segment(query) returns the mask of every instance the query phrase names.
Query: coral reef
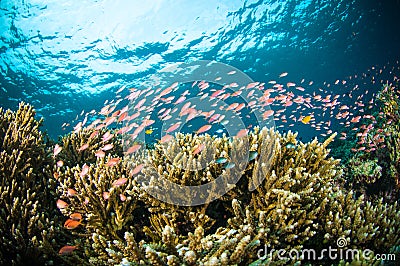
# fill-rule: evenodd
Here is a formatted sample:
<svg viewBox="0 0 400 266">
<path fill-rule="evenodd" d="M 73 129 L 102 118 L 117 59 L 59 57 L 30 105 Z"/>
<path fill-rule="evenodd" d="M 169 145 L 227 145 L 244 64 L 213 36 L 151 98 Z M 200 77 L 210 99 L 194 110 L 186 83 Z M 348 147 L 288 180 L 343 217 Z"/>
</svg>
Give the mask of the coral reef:
<svg viewBox="0 0 400 266">
<path fill-rule="evenodd" d="M 255 128 L 243 137 L 196 135 L 178 133 L 169 141 L 156 143 L 152 149 L 141 149 L 123 154 L 122 139 L 118 133 L 99 128 L 83 128 L 60 139 L 57 144 L 47 147 L 39 130 L 40 123 L 34 119 L 34 111 L 29 105 L 22 104 L 17 112 L 0 112 L 1 168 L 0 229 L 2 233 L 0 263 L 21 264 L 34 257 L 38 264 L 93 265 L 287 265 L 298 264 L 302 258 L 279 258 L 280 250 L 288 251 L 312 248 L 318 250 L 336 245 L 337 239 L 344 239 L 348 247 L 354 250 L 370 249 L 376 253 L 390 251 L 397 255 L 400 242 L 400 210 L 397 200 L 387 201 L 382 197 L 369 197 L 358 190 L 346 189 L 340 185 L 350 172 L 353 180 L 373 186 L 388 179 L 388 174 L 393 173 L 390 180 L 396 180 L 397 166 L 393 161 L 384 166 L 381 156 L 376 161 L 359 153 L 351 159 L 350 168 L 344 169 L 340 162 L 329 156 L 328 146 L 335 138 L 335 133 L 321 143 L 316 140 L 306 143 L 297 140 L 297 135 L 291 132 L 283 135 L 272 129 Z M 366 263 L 361 259 L 339 260 L 333 262 L 339 265 Z M 187 188 L 207 185 L 214 182 L 219 182 L 195 193 Z M 397 153 L 387 147 L 387 158 L 396 159 Z M 321 263 L 331 265 L 333 261 L 326 258 Z M 387 136 L 387 143 L 399 144 Z M 226 189 L 221 197 L 220 185 Z M 372 259 L 369 264 L 380 262 Z M 178 184 L 183 190 L 175 189 Z"/>
<path fill-rule="evenodd" d="M 31 106 L 21 102 L 16 113 L 9 110 L 5 111 L 0 108 L 0 229 L 0 265 L 28 265 L 49 263 L 59 261 L 56 251 L 58 247 L 56 236 L 62 239 L 62 235 L 58 236 L 60 217 L 55 205 L 56 191 L 56 183 L 51 177 L 51 168 L 52 162 L 43 140 L 43 136 L 39 129 L 41 122 L 34 119 L 35 112 Z"/>
<path fill-rule="evenodd" d="M 385 84 L 377 96 L 377 109 L 374 115 L 370 115 L 367 127 L 366 123 L 359 128 L 364 128 L 364 132 L 358 133 L 358 141 L 356 146 L 351 150 L 355 153 L 346 165 L 345 174 L 350 186 L 372 200 L 384 197 L 386 201 L 391 202 L 397 201 L 400 191 L 400 128 L 399 111 L 400 99 L 398 89 L 398 85 L 389 84 Z"/>
</svg>

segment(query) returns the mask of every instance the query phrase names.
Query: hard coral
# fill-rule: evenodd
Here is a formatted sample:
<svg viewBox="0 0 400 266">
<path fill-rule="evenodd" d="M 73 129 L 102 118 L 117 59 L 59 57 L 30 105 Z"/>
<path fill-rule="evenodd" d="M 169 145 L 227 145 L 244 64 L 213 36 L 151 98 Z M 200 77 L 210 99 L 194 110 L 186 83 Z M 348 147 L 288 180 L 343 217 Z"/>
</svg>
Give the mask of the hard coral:
<svg viewBox="0 0 400 266">
<path fill-rule="evenodd" d="M 5 111 L 0 108 L 0 228 L 0 265 L 21 264 L 37 264 L 42 265 L 53 260 L 58 260 L 54 250 L 57 245 L 55 240 L 59 227 L 54 198 L 56 185 L 51 176 L 51 166 L 52 162 L 43 140 L 43 136 L 39 129 L 41 122 L 34 119 L 35 112 L 31 106 L 21 102 L 16 113 L 9 110 Z"/>
</svg>

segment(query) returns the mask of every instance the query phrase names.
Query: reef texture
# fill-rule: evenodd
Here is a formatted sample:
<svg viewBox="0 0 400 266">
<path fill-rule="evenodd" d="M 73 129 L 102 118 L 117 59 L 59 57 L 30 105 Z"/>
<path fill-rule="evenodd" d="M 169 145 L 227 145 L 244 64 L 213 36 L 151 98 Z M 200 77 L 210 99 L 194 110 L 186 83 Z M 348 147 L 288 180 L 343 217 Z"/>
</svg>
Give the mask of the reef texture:
<svg viewBox="0 0 400 266">
<path fill-rule="evenodd" d="M 0 233 L 0 265 L 42 265 L 53 262 L 60 261 L 55 250 L 59 248 L 56 242 L 56 236 L 62 240 L 63 237 L 59 230 L 61 218 L 55 204 L 57 183 L 51 178 L 52 159 L 46 149 L 43 136 L 39 129 L 41 122 L 34 119 L 35 113 L 31 106 L 21 103 L 17 112 L 0 110 Z"/>
<path fill-rule="evenodd" d="M 377 96 L 377 106 L 372 114 L 360 127 L 364 131 L 357 133 L 357 144 L 352 150 L 354 154 L 350 159 L 345 171 L 347 180 L 351 181 L 350 186 L 360 192 L 369 199 L 374 200 L 378 200 L 383 197 L 385 201 L 392 202 L 397 201 L 400 195 L 400 113 L 399 109 L 400 103 L 400 93 L 398 89 L 398 85 L 389 84 L 385 84 Z"/>
<path fill-rule="evenodd" d="M 122 140 L 117 133 L 100 128 L 82 128 L 60 139 L 57 144 L 46 147 L 30 106 L 22 104 L 17 112 L 1 110 L 0 131 L 1 148 L 0 218 L 1 242 L 0 263 L 22 264 L 28 256 L 44 263 L 61 262 L 66 265 L 289 265 L 300 262 L 294 258 L 279 259 L 278 250 L 313 248 L 317 251 L 330 246 L 337 248 L 336 242 L 339 238 L 345 241 L 346 247 L 356 250 L 369 249 L 376 253 L 382 252 L 399 254 L 400 236 L 400 210 L 397 199 L 389 201 L 383 196 L 370 197 L 367 191 L 347 183 L 364 182 L 369 185 L 389 179 L 395 188 L 398 170 L 395 162 L 382 165 L 382 159 L 358 155 L 352 159 L 351 170 L 345 169 L 338 160 L 331 158 L 327 147 L 335 138 L 335 133 L 322 143 L 315 140 L 305 144 L 297 140 L 297 135 L 291 132 L 283 135 L 272 129 L 255 128 L 245 136 L 232 138 L 177 133 L 170 141 L 157 143 L 153 149 L 136 151 L 123 155 Z M 380 261 L 357 259 L 348 261 L 338 259 L 335 263 L 339 265 L 371 265 Z M 212 183 L 218 179 L 220 183 L 197 193 L 184 188 Z M 387 158 L 397 158 L 393 148 L 388 148 Z M 334 262 L 325 256 L 321 262 L 330 265 Z M 227 190 L 221 197 L 218 188 L 222 185 Z M 398 144 L 395 139 L 387 138 L 388 143 Z M 180 184 L 184 190 L 171 189 Z M 181 201 L 179 207 L 171 202 Z"/>
</svg>

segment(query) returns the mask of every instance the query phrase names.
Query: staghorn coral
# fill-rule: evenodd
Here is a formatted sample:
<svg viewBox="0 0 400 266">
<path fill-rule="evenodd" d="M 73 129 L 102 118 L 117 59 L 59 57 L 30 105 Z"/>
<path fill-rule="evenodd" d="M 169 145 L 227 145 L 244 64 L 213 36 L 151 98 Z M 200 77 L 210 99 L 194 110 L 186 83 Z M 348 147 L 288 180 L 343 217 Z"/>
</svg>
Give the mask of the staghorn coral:
<svg viewBox="0 0 400 266">
<path fill-rule="evenodd" d="M 261 175 L 265 176 L 265 180 L 251 196 L 251 202 L 247 210 L 254 215 L 254 219 L 258 221 L 258 226 L 266 231 L 262 239 L 264 243 L 273 248 L 282 248 L 287 249 L 295 247 L 301 248 L 304 243 L 321 229 L 321 222 L 318 218 L 323 214 L 328 201 L 328 196 L 332 190 L 334 179 L 342 173 L 337 166 L 338 161 L 327 157 L 329 151 L 325 147 L 334 139 L 334 134 L 323 143 L 319 143 L 315 140 L 308 144 L 298 143 L 295 139 L 296 135 L 290 132 L 282 137 L 273 131 L 264 130 L 258 134 L 259 146 L 263 148 L 273 145 L 275 153 L 271 161 L 270 171 L 257 170 L 266 162 L 255 162 L 254 170 L 251 179 L 257 179 Z M 293 143 L 296 148 L 287 148 L 287 143 Z M 272 145 L 270 139 L 276 139 Z"/>
<path fill-rule="evenodd" d="M 61 152 L 54 156 L 47 152 L 38 128 L 39 123 L 30 118 L 19 127 L 8 121 L 19 120 L 11 113 L 12 119 L 0 118 L 0 132 L 5 149 L 1 156 L 1 202 L 5 207 L 1 212 L 2 247 L 0 260 L 8 262 L 20 263 L 24 261 L 7 244 L 18 246 L 17 252 L 29 250 L 26 254 L 43 263 L 62 262 L 68 265 L 264 265 L 291 265 L 300 263 L 295 259 L 279 260 L 277 249 L 323 248 L 339 237 L 346 237 L 350 247 L 359 250 L 368 248 L 376 252 L 391 250 L 395 253 L 399 244 L 399 203 L 385 203 L 381 200 L 366 200 L 336 185 L 343 172 L 338 161 L 328 157 L 327 145 L 333 140 L 334 134 L 324 142 L 300 143 L 292 132 L 282 135 L 271 129 L 257 129 L 242 138 L 219 138 L 203 135 L 176 134 L 170 142 L 156 144 L 154 148 L 122 157 L 121 139 L 116 134 L 109 138 L 106 131 L 87 128 L 60 139 Z M 175 192 L 165 196 L 168 200 L 181 200 L 182 206 L 167 203 L 153 196 L 149 192 L 163 191 L 162 187 L 179 184 L 185 187 L 203 185 L 221 178 L 220 184 L 228 189 L 222 197 L 217 197 L 219 186 L 211 186 L 209 190 L 195 195 Z M 29 220 L 27 231 L 10 238 L 10 220 L 21 228 Z M 60 229 L 67 219 L 78 214 L 82 216 L 72 229 Z M 61 245 L 74 245 L 78 248 L 70 254 L 55 256 Z M 103 158 L 94 154 L 106 144 L 114 144 Z M 270 255 L 260 259 L 259 251 L 265 247 L 276 250 Z M 33 117 L 30 107 L 22 106 L 19 115 Z M 25 202 L 22 219 L 14 213 L 23 206 L 17 202 Z M 59 204 L 60 211 L 55 210 L 57 198 L 63 200 L 66 204 Z M 18 132 L 22 138 L 10 138 L 11 131 Z M 204 199 L 206 204 L 190 205 Z M 28 199 L 19 201 L 20 195 L 27 195 Z M 352 263 L 366 263 L 356 259 Z M 45 226 L 51 229 L 41 233 Z M 30 152 L 14 152 L 17 149 Z M 63 214 L 64 218 L 60 220 L 58 214 Z M 27 160 L 25 169 L 22 160 Z M 33 205 L 28 202 L 37 199 Z M 60 160 L 65 163 L 55 165 Z M 337 261 L 340 265 L 347 262 Z"/>
<path fill-rule="evenodd" d="M 62 161 L 64 165 L 71 167 L 78 165 L 82 165 L 86 163 L 95 163 L 97 158 L 95 153 L 99 151 L 106 145 L 112 145 L 110 150 L 105 151 L 104 153 L 111 153 L 120 156 L 122 155 L 122 147 L 118 138 L 114 134 L 113 132 L 102 129 L 96 130 L 94 129 L 84 128 L 76 132 L 73 132 L 67 135 L 62 137 L 59 141 L 62 148 L 61 152 L 56 156 L 56 159 Z M 105 134 L 107 134 L 111 137 L 109 140 L 104 138 Z"/>
<path fill-rule="evenodd" d="M 344 191 L 339 190 L 331 195 L 331 203 L 327 209 L 327 216 L 325 217 L 324 230 L 326 233 L 324 237 L 324 242 L 329 243 L 335 242 L 339 238 L 345 238 L 347 243 L 347 247 L 352 248 L 369 248 L 376 252 L 386 252 L 392 247 L 400 244 L 400 212 L 397 201 L 393 204 L 383 203 L 382 200 L 375 202 L 366 201 L 363 195 L 354 200 L 354 194 L 351 190 L 347 195 Z"/>
<path fill-rule="evenodd" d="M 5 111 L 0 108 L 0 229 L 0 264 L 4 265 L 17 264 L 40 264 L 56 262 L 60 261 L 55 250 L 60 245 L 56 242 L 63 239 L 63 235 L 57 235 L 59 231 L 59 219 L 54 200 L 56 184 L 51 177 L 51 168 L 52 160 L 43 140 L 43 136 L 39 129 L 42 122 L 34 119 L 35 112 L 31 106 L 21 102 L 17 111 L 13 112 L 9 110 Z"/>
</svg>

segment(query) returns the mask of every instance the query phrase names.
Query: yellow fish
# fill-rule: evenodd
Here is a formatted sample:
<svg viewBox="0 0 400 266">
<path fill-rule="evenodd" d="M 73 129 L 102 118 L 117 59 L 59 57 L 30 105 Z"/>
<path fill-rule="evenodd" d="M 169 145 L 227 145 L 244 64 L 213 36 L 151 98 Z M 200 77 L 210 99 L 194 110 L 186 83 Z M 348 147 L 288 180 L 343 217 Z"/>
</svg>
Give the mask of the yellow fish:
<svg viewBox="0 0 400 266">
<path fill-rule="evenodd" d="M 302 118 L 301 122 L 305 124 L 308 124 L 310 122 L 311 118 L 311 116 L 304 116 L 306 117 Z"/>
<path fill-rule="evenodd" d="M 146 131 L 145 129 L 145 134 L 149 135 L 153 133 L 153 129 L 147 129 Z"/>
</svg>

